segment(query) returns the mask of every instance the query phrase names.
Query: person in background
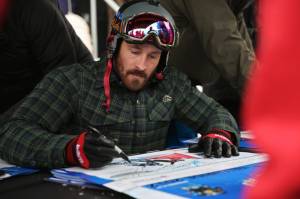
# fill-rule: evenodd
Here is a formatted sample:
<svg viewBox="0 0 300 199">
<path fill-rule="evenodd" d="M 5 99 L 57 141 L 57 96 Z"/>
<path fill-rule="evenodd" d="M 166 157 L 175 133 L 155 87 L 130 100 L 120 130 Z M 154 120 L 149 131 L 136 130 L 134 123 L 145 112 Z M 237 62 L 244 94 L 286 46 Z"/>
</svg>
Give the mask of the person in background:
<svg viewBox="0 0 300 199">
<path fill-rule="evenodd" d="M 7 116 L 10 115 L 17 106 L 16 104 L 32 91 L 38 82 L 49 72 L 53 69 L 59 66 L 72 64 L 77 62 L 82 63 L 94 61 L 90 53 L 77 36 L 72 28 L 65 18 L 58 9 L 54 0 L 10 0 L 9 4 L 0 34 L 0 62 L 1 66 L 0 81 L 0 93 L 1 97 L 0 112 L 2 119 L 7 119 Z"/>
<path fill-rule="evenodd" d="M 256 0 L 253 0 L 253 3 L 247 7 L 245 9 L 243 13 L 248 32 L 252 42 L 254 50 L 255 49 L 257 48 L 257 34 L 259 31 L 260 27 L 258 27 L 258 24 L 257 19 L 259 18 L 258 13 L 258 8 L 257 4 L 258 4 Z"/>
<path fill-rule="evenodd" d="M 102 57 L 99 62 L 95 62 L 88 64 L 76 64 L 58 68 L 47 75 L 17 109 L 9 121 L 0 127 L 0 158 L 17 165 L 33 167 L 50 168 L 73 166 L 80 166 L 84 168 L 91 168 L 104 166 L 119 155 L 114 149 L 115 143 L 128 154 L 144 153 L 148 151 L 164 149 L 169 125 L 171 120 L 175 118 L 183 121 L 202 134 L 197 150 L 203 150 L 206 157 L 229 157 L 238 155 L 239 134 L 236 122 L 230 113 L 215 101 L 193 87 L 186 75 L 166 65 L 169 50 L 176 46 L 178 39 L 178 33 L 173 18 L 156 0 L 137 0 L 123 4 L 116 15 L 112 23 L 112 30 L 108 39 L 108 52 L 106 57 Z M 90 131 L 91 127 L 96 129 L 106 137 L 101 136 Z"/>
<path fill-rule="evenodd" d="M 179 46 L 170 52 L 169 65 L 177 68 L 186 73 L 195 85 L 202 85 L 204 93 L 213 98 L 221 104 L 231 112 L 237 121 L 239 121 L 239 112 L 244 86 L 249 77 L 249 72 L 251 65 L 255 58 L 251 40 L 248 34 L 243 17 L 243 10 L 254 1 L 226 0 L 161 0 L 161 4 L 171 13 L 181 34 Z"/>
</svg>

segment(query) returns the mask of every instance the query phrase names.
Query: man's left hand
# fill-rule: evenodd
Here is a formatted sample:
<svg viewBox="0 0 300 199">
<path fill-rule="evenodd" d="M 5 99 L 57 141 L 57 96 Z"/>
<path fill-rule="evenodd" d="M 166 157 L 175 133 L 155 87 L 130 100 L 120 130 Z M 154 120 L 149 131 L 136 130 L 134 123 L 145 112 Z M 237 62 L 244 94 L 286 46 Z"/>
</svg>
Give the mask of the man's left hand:
<svg viewBox="0 0 300 199">
<path fill-rule="evenodd" d="M 233 144 L 230 133 L 223 131 L 217 132 L 219 131 L 215 131 L 204 134 L 198 142 L 198 151 L 203 151 L 206 157 L 210 157 L 215 156 L 213 157 L 219 158 L 223 156 L 225 157 L 238 156 L 239 154 L 237 146 Z"/>
</svg>

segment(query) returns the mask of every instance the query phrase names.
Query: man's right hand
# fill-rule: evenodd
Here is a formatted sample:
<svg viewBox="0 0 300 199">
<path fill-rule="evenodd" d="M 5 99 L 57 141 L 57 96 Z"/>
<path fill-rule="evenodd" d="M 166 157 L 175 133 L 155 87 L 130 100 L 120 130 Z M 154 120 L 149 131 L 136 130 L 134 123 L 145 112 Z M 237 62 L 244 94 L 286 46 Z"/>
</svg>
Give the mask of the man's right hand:
<svg viewBox="0 0 300 199">
<path fill-rule="evenodd" d="M 109 140 L 104 136 L 93 133 L 82 133 L 69 142 L 66 148 L 66 157 L 67 163 L 71 166 L 80 166 L 84 168 L 92 168 L 101 167 L 111 162 L 114 157 L 119 157 L 119 155 L 115 149 L 114 150 L 114 145 L 113 141 Z"/>
</svg>

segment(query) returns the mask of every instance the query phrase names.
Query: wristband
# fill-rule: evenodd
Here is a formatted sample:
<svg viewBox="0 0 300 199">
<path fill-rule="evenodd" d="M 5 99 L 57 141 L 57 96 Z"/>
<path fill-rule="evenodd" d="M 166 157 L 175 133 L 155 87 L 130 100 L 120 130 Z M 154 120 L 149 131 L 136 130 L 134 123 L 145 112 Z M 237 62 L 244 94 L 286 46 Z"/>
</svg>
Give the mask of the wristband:
<svg viewBox="0 0 300 199">
<path fill-rule="evenodd" d="M 230 145 L 234 145 L 231 140 L 224 136 L 216 133 L 209 133 L 205 135 L 202 139 L 205 139 L 206 137 L 215 138 L 221 139 L 221 140 L 226 142 L 230 144 Z"/>
<path fill-rule="evenodd" d="M 90 163 L 84 152 L 83 147 L 84 149 L 84 145 L 85 137 L 86 133 L 83 133 L 79 135 L 78 140 L 75 146 L 75 151 L 77 158 L 79 162 L 82 167 L 87 169 L 88 168 L 90 167 Z"/>
<path fill-rule="evenodd" d="M 84 168 L 88 168 L 90 167 L 90 163 L 84 151 L 84 145 L 86 133 L 82 133 L 77 137 L 76 137 L 69 142 L 66 148 L 66 157 L 67 163 L 71 166 L 79 165 L 80 166 Z"/>
</svg>

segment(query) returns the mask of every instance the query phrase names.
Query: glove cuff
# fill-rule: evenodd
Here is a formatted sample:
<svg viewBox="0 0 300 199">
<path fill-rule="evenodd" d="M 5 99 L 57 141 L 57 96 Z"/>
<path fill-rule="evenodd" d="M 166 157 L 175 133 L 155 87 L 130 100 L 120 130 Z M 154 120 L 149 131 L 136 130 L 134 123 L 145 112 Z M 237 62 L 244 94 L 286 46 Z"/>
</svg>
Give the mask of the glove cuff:
<svg viewBox="0 0 300 199">
<path fill-rule="evenodd" d="M 85 153 L 84 152 L 84 145 L 86 133 L 84 133 L 86 132 L 82 133 L 77 137 L 76 137 L 69 142 L 66 148 L 66 158 L 67 162 L 70 166 L 74 166 L 77 165 L 87 169 L 88 168 L 90 168 L 90 163 Z"/>
<path fill-rule="evenodd" d="M 70 142 L 69 140 L 69 143 L 67 145 L 66 150 L 65 148 L 66 154 L 66 161 L 69 166 L 74 166 L 79 165 L 78 159 L 76 158 L 76 154 L 73 152 L 75 152 L 73 148 L 75 148 L 76 142 L 77 144 L 78 137 L 73 138 Z"/>
<path fill-rule="evenodd" d="M 204 139 L 207 137 L 216 138 L 222 139 L 221 140 L 226 142 L 230 144 L 230 145 L 234 145 L 232 141 L 232 136 L 230 132 L 220 129 L 214 128 L 209 132 L 207 133 L 201 138 Z"/>
<path fill-rule="evenodd" d="M 216 128 L 214 128 L 208 133 L 214 133 L 225 136 L 227 138 L 231 140 L 232 140 L 232 136 L 231 133 L 225 130 Z"/>
</svg>

